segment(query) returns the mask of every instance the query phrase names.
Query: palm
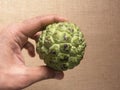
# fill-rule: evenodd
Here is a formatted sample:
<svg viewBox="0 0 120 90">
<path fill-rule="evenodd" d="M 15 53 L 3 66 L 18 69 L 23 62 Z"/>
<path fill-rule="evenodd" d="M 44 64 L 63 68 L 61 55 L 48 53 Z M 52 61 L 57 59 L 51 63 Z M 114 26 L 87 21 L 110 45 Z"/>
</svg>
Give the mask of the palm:
<svg viewBox="0 0 120 90">
<path fill-rule="evenodd" d="M 36 33 L 40 30 L 46 25 L 55 22 L 60 21 L 64 21 L 64 19 L 62 18 L 57 17 L 53 16 L 48 16 L 44 17 L 40 17 L 34 18 L 24 22 L 11 25 L 3 29 L 0 33 L 0 54 L 0 61 L 3 63 L 0 63 L 0 90 L 18 90 L 26 87 L 38 81 L 45 79 L 51 78 L 62 79 L 63 77 L 63 72 L 59 72 L 59 73 L 45 66 L 32 67 L 28 67 L 25 65 L 24 58 L 23 58 L 21 50 L 24 48 L 28 50 L 28 54 L 33 57 L 34 55 L 35 57 L 35 52 L 34 47 L 28 40 L 28 38 L 31 38 L 35 40 L 37 39 L 36 36 L 37 35 Z"/>
</svg>

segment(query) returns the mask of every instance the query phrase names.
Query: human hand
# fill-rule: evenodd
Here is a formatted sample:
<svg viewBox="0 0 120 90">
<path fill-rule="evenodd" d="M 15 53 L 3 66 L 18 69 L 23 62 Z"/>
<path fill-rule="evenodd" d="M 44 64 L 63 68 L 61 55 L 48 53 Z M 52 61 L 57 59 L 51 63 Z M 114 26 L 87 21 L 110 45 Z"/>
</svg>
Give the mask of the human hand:
<svg viewBox="0 0 120 90">
<path fill-rule="evenodd" d="M 28 41 L 28 37 L 29 38 L 36 40 L 37 40 L 38 36 L 38 31 L 42 30 L 45 26 L 51 23 L 63 21 L 65 21 L 65 19 L 61 17 L 55 16 L 45 16 L 41 17 L 39 16 L 34 18 L 33 18 L 20 23 L 13 24 L 6 27 L 0 30 L 0 63 L 0 90 L 19 90 L 29 86 L 30 85 L 36 82 L 46 79 L 54 78 L 57 79 L 62 79 L 64 76 L 63 72 L 59 72 L 51 69 L 46 66 L 28 67 L 25 64 L 25 62 L 21 52 L 24 47 L 27 51 L 28 50 L 29 55 L 33 57 L 35 56 L 35 50 L 33 44 Z"/>
</svg>

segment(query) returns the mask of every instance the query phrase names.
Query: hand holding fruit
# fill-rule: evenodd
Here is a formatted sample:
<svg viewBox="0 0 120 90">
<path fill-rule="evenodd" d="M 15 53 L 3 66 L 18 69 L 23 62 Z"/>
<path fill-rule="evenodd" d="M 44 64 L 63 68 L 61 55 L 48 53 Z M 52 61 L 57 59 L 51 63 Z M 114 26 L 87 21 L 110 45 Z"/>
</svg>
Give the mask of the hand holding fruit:
<svg viewBox="0 0 120 90">
<path fill-rule="evenodd" d="M 62 79 L 64 76 L 63 72 L 59 72 L 49 68 L 46 66 L 29 67 L 25 65 L 25 63 L 24 59 L 22 55 L 22 49 L 24 48 L 29 51 L 28 52 L 31 57 L 35 56 L 35 52 L 33 44 L 28 41 L 28 38 L 32 38 L 32 39 L 36 40 L 36 36 L 37 32 L 41 30 L 42 32 L 42 28 L 52 23 L 65 21 L 65 19 L 61 17 L 55 16 L 42 16 L 44 17 L 39 16 L 34 18 L 33 18 L 20 23 L 16 23 L 3 28 L 0 31 L 0 63 L 0 90 L 19 90 L 29 86 L 30 85 L 38 81 L 54 78 L 55 79 Z"/>
</svg>

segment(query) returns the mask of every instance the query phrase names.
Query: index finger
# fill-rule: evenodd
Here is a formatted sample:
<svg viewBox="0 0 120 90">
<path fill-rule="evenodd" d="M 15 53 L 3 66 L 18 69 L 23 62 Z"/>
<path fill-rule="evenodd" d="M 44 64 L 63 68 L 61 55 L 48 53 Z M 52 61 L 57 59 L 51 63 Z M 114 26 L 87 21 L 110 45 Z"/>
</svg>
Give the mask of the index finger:
<svg viewBox="0 0 120 90">
<path fill-rule="evenodd" d="M 26 20 L 23 22 L 19 23 L 19 31 L 23 33 L 25 35 L 29 37 L 31 37 L 36 33 L 39 31 L 40 31 L 40 29 L 49 24 L 56 22 L 62 22 L 67 20 L 65 18 L 53 15 L 48 15 L 50 16 L 40 16 L 27 20 Z"/>
</svg>

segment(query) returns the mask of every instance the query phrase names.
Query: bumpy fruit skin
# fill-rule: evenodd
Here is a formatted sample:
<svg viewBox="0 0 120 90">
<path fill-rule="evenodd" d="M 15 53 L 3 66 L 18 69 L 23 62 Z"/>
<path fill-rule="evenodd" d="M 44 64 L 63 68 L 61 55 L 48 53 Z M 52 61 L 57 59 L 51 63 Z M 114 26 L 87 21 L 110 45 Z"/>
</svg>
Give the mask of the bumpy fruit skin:
<svg viewBox="0 0 120 90">
<path fill-rule="evenodd" d="M 53 70 L 63 71 L 68 69 L 72 69 L 73 68 L 79 64 L 83 57 L 86 45 L 86 43 L 83 34 L 80 30 L 79 27 L 72 23 L 64 22 L 58 22 L 60 23 L 55 23 L 47 26 L 45 30 L 41 34 L 37 43 L 36 49 L 38 54 L 39 54 L 40 58 L 44 60 L 48 67 L 55 69 Z"/>
</svg>

